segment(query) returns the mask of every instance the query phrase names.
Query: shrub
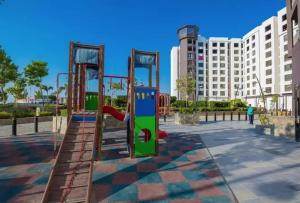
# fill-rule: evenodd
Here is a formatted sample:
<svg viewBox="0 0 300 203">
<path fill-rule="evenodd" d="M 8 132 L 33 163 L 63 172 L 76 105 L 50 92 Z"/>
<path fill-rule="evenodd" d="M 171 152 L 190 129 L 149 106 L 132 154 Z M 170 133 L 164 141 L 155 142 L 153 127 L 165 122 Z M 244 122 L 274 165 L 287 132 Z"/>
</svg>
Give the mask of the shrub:
<svg viewBox="0 0 300 203">
<path fill-rule="evenodd" d="M 191 108 L 180 108 L 179 111 L 179 113 L 187 114 L 191 114 L 199 111 L 197 110 L 199 109 Z"/>
<path fill-rule="evenodd" d="M 268 125 L 269 123 L 270 122 L 268 117 L 264 114 L 260 115 L 259 116 L 259 120 L 262 125 Z"/>
<path fill-rule="evenodd" d="M 171 106 L 173 103 L 177 101 L 177 97 L 175 96 L 171 96 L 170 98 L 170 102 Z"/>
<path fill-rule="evenodd" d="M 117 98 L 113 99 L 113 105 L 117 107 L 126 107 L 127 105 L 127 103 L 128 97 L 124 95 L 120 96 L 117 96 Z"/>
<path fill-rule="evenodd" d="M 67 115 L 67 109 L 61 109 L 60 112 L 60 116 L 66 117 Z"/>
<path fill-rule="evenodd" d="M 5 112 L 0 112 L 0 119 L 8 119 L 12 117 L 11 113 Z"/>
<path fill-rule="evenodd" d="M 180 108 L 186 108 L 186 103 L 187 105 L 186 101 L 180 100 L 175 101 L 171 106 L 173 107 Z"/>
</svg>

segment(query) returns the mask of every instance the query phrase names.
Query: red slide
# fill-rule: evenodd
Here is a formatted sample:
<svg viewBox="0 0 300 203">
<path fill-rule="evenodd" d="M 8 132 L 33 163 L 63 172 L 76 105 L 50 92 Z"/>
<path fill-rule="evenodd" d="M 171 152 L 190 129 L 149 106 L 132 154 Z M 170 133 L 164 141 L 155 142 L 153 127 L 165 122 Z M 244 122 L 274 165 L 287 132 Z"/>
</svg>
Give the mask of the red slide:
<svg viewBox="0 0 300 203">
<path fill-rule="evenodd" d="M 110 106 L 103 106 L 103 113 L 107 113 L 111 115 L 115 118 L 120 121 L 123 121 L 125 116 L 126 115 L 121 112 L 117 111 L 114 107 Z"/>
<path fill-rule="evenodd" d="M 125 114 L 121 112 L 120 112 L 115 108 L 111 106 L 103 106 L 103 113 L 107 113 L 111 115 L 115 118 L 120 121 L 123 121 L 125 116 Z M 159 129 L 159 139 L 165 139 L 163 138 L 167 137 L 167 133 L 164 131 L 160 131 Z"/>
</svg>

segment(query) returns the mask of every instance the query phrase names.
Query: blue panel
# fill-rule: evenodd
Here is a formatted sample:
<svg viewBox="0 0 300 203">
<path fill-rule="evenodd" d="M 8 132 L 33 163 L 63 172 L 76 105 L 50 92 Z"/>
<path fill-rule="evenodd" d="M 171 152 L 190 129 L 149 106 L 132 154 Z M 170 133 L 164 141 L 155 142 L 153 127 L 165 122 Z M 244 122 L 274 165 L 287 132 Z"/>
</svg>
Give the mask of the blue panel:
<svg viewBox="0 0 300 203">
<path fill-rule="evenodd" d="M 152 55 L 136 54 L 135 57 L 135 66 L 138 67 L 148 67 L 150 65 L 154 65 L 155 63 L 155 57 L 156 56 Z"/>
<path fill-rule="evenodd" d="M 98 50 L 93 49 L 81 48 L 75 48 L 74 52 L 74 59 L 75 63 L 82 64 L 98 64 L 99 59 L 98 58 L 99 53 Z"/>
<path fill-rule="evenodd" d="M 139 87 L 135 87 L 135 116 L 155 116 L 156 114 L 156 90 L 155 88 Z"/>
<path fill-rule="evenodd" d="M 73 115 L 72 117 L 72 121 L 96 121 L 96 117 L 94 116 L 85 116 Z"/>
</svg>

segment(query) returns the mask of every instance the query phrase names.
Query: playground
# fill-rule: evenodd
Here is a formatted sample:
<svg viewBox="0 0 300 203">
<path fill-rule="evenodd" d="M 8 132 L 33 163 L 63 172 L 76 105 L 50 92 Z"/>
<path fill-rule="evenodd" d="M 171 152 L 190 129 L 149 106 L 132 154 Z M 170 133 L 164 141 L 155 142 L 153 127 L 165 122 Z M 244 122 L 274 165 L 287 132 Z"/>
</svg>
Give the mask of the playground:
<svg viewBox="0 0 300 203">
<path fill-rule="evenodd" d="M 165 117 L 168 112 L 168 95 L 160 93 L 159 66 L 159 53 L 132 49 L 128 61 L 128 76 L 110 75 L 104 75 L 104 46 L 87 45 L 70 42 L 67 98 L 67 124 L 64 136 L 60 136 L 56 133 L 23 136 L 16 139 L 3 139 L 1 145 L 6 152 L 1 157 L 1 173 L 5 178 L 0 185 L 8 191 L 1 194 L 1 200 L 5 201 L 38 202 L 75 202 L 162 201 L 176 200 L 180 202 L 193 201 L 233 202 L 234 198 L 208 152 L 201 139 L 198 135 L 179 133 L 169 133 L 160 129 L 160 117 Z M 123 109 L 118 109 L 104 101 L 106 96 L 110 93 L 116 79 L 118 88 L 122 91 L 127 100 Z M 115 121 L 123 123 L 126 127 L 122 129 L 105 129 L 103 116 L 108 114 L 113 117 Z M 11 153 L 19 155 L 11 162 L 10 158 Z"/>
</svg>

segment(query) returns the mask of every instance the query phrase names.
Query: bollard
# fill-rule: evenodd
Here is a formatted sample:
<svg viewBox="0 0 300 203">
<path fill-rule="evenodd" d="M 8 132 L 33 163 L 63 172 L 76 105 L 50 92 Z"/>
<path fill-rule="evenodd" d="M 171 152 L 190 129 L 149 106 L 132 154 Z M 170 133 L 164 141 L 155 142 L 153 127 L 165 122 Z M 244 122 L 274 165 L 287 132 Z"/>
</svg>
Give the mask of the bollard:
<svg viewBox="0 0 300 203">
<path fill-rule="evenodd" d="M 16 117 L 13 117 L 12 122 L 12 136 L 17 136 L 17 121 Z"/>
<path fill-rule="evenodd" d="M 206 122 L 208 122 L 208 112 L 206 110 L 206 113 L 205 118 Z"/>
<path fill-rule="evenodd" d="M 248 117 L 247 116 L 247 112 L 245 112 L 245 120 L 246 122 Z"/>
<path fill-rule="evenodd" d="M 240 112 L 238 112 L 238 119 L 240 122 Z"/>
<path fill-rule="evenodd" d="M 35 128 L 33 129 L 35 129 L 35 133 L 38 133 L 38 116 L 35 116 L 34 119 L 34 124 Z"/>
<path fill-rule="evenodd" d="M 233 119 L 233 113 L 232 111 L 230 117 L 231 115 L 231 122 Z"/>
<path fill-rule="evenodd" d="M 225 121 L 225 112 L 223 112 L 223 121 Z"/>
<path fill-rule="evenodd" d="M 217 116 L 215 111 L 214 116 L 214 121 L 216 121 L 217 120 Z"/>
</svg>

